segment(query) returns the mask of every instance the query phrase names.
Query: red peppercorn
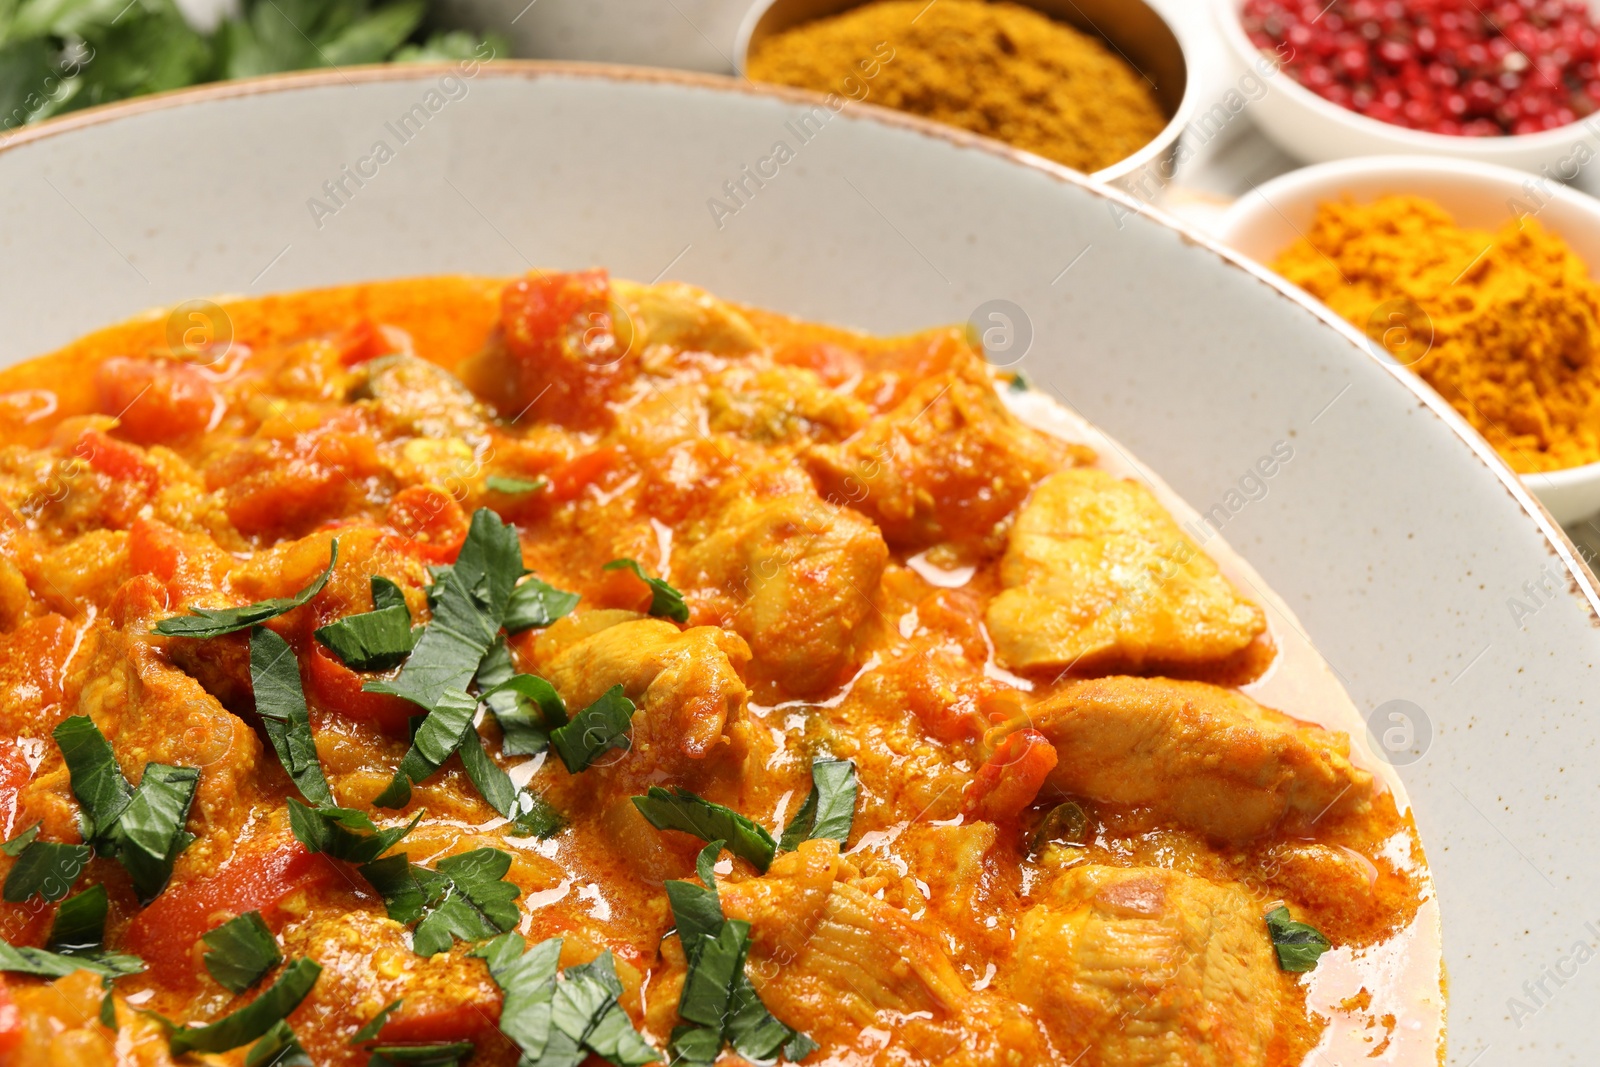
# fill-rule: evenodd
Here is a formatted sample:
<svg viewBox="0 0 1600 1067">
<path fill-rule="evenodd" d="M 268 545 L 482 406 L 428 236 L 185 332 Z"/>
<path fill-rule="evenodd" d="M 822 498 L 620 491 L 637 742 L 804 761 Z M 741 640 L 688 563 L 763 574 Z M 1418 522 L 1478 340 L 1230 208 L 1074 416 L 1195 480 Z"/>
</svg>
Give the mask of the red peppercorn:
<svg viewBox="0 0 1600 1067">
<path fill-rule="evenodd" d="M 1535 132 L 1569 124 L 1600 109 L 1600 31 L 1585 0 L 1331 0 L 1245 0 L 1240 20 L 1255 45 L 1272 53 L 1288 43 L 1286 68 L 1296 80 L 1330 101 L 1375 119 L 1417 129 L 1459 136 L 1492 136 Z"/>
</svg>

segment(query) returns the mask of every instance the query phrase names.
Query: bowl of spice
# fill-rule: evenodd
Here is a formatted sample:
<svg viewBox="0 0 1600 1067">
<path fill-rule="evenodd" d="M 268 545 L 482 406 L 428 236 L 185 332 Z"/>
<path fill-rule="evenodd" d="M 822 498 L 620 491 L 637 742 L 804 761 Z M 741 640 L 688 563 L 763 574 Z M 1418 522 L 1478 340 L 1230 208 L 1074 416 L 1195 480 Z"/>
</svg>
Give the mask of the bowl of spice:
<svg viewBox="0 0 1600 1067">
<path fill-rule="evenodd" d="M 996 139 L 1060 165 L 1151 194 L 1172 176 L 1191 98 L 1188 67 L 1179 33 L 1142 0 L 1030 0 L 1026 3 L 977 0 L 771 0 L 752 9 L 744 22 L 737 47 L 737 69 L 751 79 L 814 91 L 837 110 L 851 102 L 874 104 L 907 112 Z"/>
<path fill-rule="evenodd" d="M 1515 469 L 1558 521 L 1569 524 L 1600 512 L 1600 286 L 1592 266 L 1600 263 L 1600 201 L 1556 183 L 1537 181 L 1512 168 L 1425 157 L 1372 157 L 1308 167 L 1262 185 L 1232 206 L 1219 222 L 1219 238 L 1300 286 L 1367 336 L 1374 355 L 1402 371 L 1421 377 Z"/>
<path fill-rule="evenodd" d="M 1379 153 L 1443 155 L 1516 167 L 1570 182 L 1596 154 L 1592 144 L 1600 125 L 1600 0 L 1213 0 L 1219 30 L 1238 65 L 1270 70 L 1269 90 L 1249 105 L 1256 124 L 1290 154 L 1311 163 Z"/>
</svg>

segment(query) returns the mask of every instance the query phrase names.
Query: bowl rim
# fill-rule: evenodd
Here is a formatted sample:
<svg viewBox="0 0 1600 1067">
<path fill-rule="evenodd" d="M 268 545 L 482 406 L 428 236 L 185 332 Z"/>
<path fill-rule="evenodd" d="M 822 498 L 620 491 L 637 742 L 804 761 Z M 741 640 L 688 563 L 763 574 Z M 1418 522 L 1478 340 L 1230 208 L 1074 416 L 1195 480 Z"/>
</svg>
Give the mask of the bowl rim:
<svg viewBox="0 0 1600 1067">
<path fill-rule="evenodd" d="M 1176 44 L 1184 63 L 1184 83 L 1182 96 L 1171 117 L 1158 134 L 1137 151 L 1109 166 L 1087 174 L 1093 181 L 1110 182 L 1130 176 L 1174 151 L 1193 118 L 1198 102 L 1194 35 L 1186 29 L 1183 20 L 1170 18 L 1157 5 L 1145 0 L 1123 0 L 1141 5 L 1166 28 Z M 734 45 L 733 65 L 736 79 L 749 85 L 770 85 L 750 78 L 745 70 L 751 41 L 759 22 L 779 0 L 757 0 L 749 8 L 741 21 Z M 1016 153 L 1052 166 L 1061 166 L 1045 158 L 996 140 Z M 868 103 L 864 105 L 879 111 L 908 114 Z M 850 7 L 863 6 L 872 0 L 849 0 Z M 790 91 L 806 93 L 816 99 L 824 95 L 805 90 Z M 1173 174 L 1160 175 L 1163 180 L 1170 180 Z M 1016 0 L 1025 6 L 1031 6 L 1028 0 Z"/>
<path fill-rule="evenodd" d="M 898 111 L 865 104 L 861 118 L 1027 167 L 1061 184 L 1071 185 L 1175 232 L 1185 243 L 1209 251 L 1222 265 L 1238 270 L 1340 334 L 1366 358 L 1375 361 L 1408 390 L 1422 407 L 1440 419 L 1532 521 L 1569 577 L 1563 590 L 1580 601 L 1595 626 L 1600 627 L 1600 585 L 1561 526 L 1489 444 L 1434 391 L 1404 369 L 1377 359 L 1361 334 L 1314 298 L 1200 229 L 1123 190 L 998 141 Z M 87 109 L 25 127 L 0 141 L 0 153 L 118 119 L 205 102 L 237 99 L 295 90 L 423 80 L 459 72 L 462 61 L 376 65 L 277 74 L 173 90 Z M 719 75 L 625 65 L 523 60 L 496 60 L 477 76 L 535 81 L 544 78 L 663 85 L 709 92 L 733 92 L 803 105 L 815 103 L 811 93 Z"/>
<path fill-rule="evenodd" d="M 1469 137 L 1420 131 L 1375 119 L 1331 102 L 1302 85 L 1292 75 L 1282 80 L 1282 90 L 1291 101 L 1327 119 L 1341 123 L 1367 136 L 1389 139 L 1412 147 L 1463 160 L 1484 158 L 1511 159 L 1526 153 L 1546 151 L 1590 139 L 1600 132 L 1600 109 L 1590 116 L 1552 129 L 1526 134 L 1508 134 L 1497 137 Z M 1250 64 L 1262 55 L 1243 29 L 1240 13 L 1244 0 L 1212 0 L 1211 6 L 1219 31 L 1237 61 Z"/>
</svg>

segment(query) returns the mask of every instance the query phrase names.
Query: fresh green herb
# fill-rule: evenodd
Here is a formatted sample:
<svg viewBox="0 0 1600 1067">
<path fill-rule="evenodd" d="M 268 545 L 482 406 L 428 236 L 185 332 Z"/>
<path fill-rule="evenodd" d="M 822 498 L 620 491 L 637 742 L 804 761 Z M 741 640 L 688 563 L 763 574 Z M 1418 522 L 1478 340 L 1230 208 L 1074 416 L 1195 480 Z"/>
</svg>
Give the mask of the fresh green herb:
<svg viewBox="0 0 1600 1067">
<path fill-rule="evenodd" d="M 365 813 L 355 809 L 336 807 L 311 808 L 292 798 L 288 798 L 289 819 L 294 836 L 313 853 L 324 853 L 334 858 L 358 864 L 374 861 L 414 829 L 424 813 L 419 810 L 408 824 L 380 830 Z"/>
<path fill-rule="evenodd" d="M 55 902 L 65 897 L 93 854 L 91 846 L 33 841 L 22 853 L 7 876 L 0 895 L 6 902 L 19 903 L 38 895 L 46 902 Z"/>
<path fill-rule="evenodd" d="M 16 857 L 30 845 L 37 838 L 43 822 L 36 822 L 11 839 L 0 845 L 0 852 L 10 857 Z"/>
<path fill-rule="evenodd" d="M 435 773 L 446 760 L 459 749 L 468 733 L 476 734 L 473 722 L 477 708 L 477 699 L 462 691 L 446 691 L 439 696 L 433 710 L 424 718 L 414 734 L 412 742 L 390 784 L 373 802 L 377 807 L 400 808 L 409 803 L 412 784 L 419 783 Z"/>
<path fill-rule="evenodd" d="M 435 871 L 410 863 L 405 854 L 372 861 L 359 869 L 383 898 L 390 918 L 404 924 L 416 923 L 412 943 L 418 955 L 429 956 L 449 949 L 454 940 L 476 941 L 505 932 L 516 924 L 519 912 L 514 902 L 520 890 L 503 880 L 512 860 L 509 854 L 497 849 L 481 848 L 440 860 Z"/>
<path fill-rule="evenodd" d="M 363 689 L 398 696 L 433 712 L 447 693 L 464 692 L 499 632 L 512 589 L 523 572 L 521 549 L 515 530 L 487 508 L 476 510 L 457 560 L 438 580 L 433 588 L 434 614 L 396 679 L 367 681 Z"/>
<path fill-rule="evenodd" d="M 405 1064 L 414 1067 L 454 1067 L 474 1051 L 475 1046 L 470 1042 L 456 1042 L 443 1044 L 378 1046 L 372 1047 L 368 1067 L 398 1067 Z"/>
<path fill-rule="evenodd" d="M 97 885 L 67 898 L 61 903 L 53 922 L 48 944 L 50 950 L 66 955 L 89 954 L 99 950 L 103 944 L 105 923 L 108 911 L 108 897 L 104 885 Z"/>
<path fill-rule="evenodd" d="M 505 629 L 512 634 L 532 628 L 547 626 L 571 613 L 581 598 L 579 594 L 561 590 L 535 577 L 530 577 L 513 590 L 504 620 Z"/>
<path fill-rule="evenodd" d="M 332 652 L 347 666 L 356 670 L 386 670 L 400 664 L 415 646 L 411 616 L 402 593 L 394 583 L 380 576 L 373 576 L 370 580 L 375 610 L 345 617 L 315 630 L 314 637 Z"/>
<path fill-rule="evenodd" d="M 117 859 L 128 872 L 142 904 L 148 904 L 166 887 L 178 855 L 195 840 L 195 836 L 184 829 L 199 779 L 199 769 L 151 763 L 145 766 L 143 776 L 128 807 L 104 838 L 102 849 Z"/>
<path fill-rule="evenodd" d="M 52 734 L 62 752 L 70 777 L 72 789 L 82 808 L 81 831 L 85 841 L 93 841 L 115 824 L 132 800 L 133 788 L 125 779 L 109 743 L 89 716 L 77 715 L 63 720 L 54 730 Z"/>
<path fill-rule="evenodd" d="M 103 992 L 98 1013 L 100 1024 L 115 1032 L 119 1029 L 118 1025 L 114 998 L 111 989 L 112 978 L 102 977 Z"/>
<path fill-rule="evenodd" d="M 1021 371 L 1014 372 L 1008 384 L 1009 391 L 1016 393 L 1025 392 L 1029 391 L 1032 387 L 1030 382 Z"/>
<path fill-rule="evenodd" d="M 312 1067 L 313 1062 L 286 1021 L 280 1018 L 248 1051 L 245 1058 L 245 1067 Z"/>
<path fill-rule="evenodd" d="M 524 495 L 544 489 L 548 483 L 544 476 L 531 479 L 497 475 L 491 475 L 486 478 L 485 486 L 488 490 L 508 495 Z"/>
<path fill-rule="evenodd" d="M 573 717 L 571 721 L 550 732 L 550 741 L 569 772 L 577 773 L 586 769 L 602 754 L 614 748 L 627 749 L 631 747 L 630 727 L 635 705 L 624 694 L 623 686 L 619 683 Z"/>
<path fill-rule="evenodd" d="M 274 598 L 239 607 L 224 609 L 190 608 L 191 615 L 170 617 L 159 621 L 154 628 L 155 634 L 207 639 L 250 628 L 306 604 L 323 589 L 330 577 L 338 556 L 338 542 L 336 538 L 331 544 L 329 564 L 319 577 L 292 597 Z"/>
<path fill-rule="evenodd" d="M 728 850 L 752 863 L 758 870 L 765 871 L 772 861 L 776 846 L 771 834 L 758 824 L 727 807 L 709 801 L 689 791 L 677 787 L 670 791 L 658 786 L 651 786 L 646 796 L 633 796 L 632 803 L 656 829 L 684 831 L 707 841 L 725 841 Z"/>
<path fill-rule="evenodd" d="M 389 1017 L 402 1006 L 404 1002 L 403 998 L 392 1001 L 383 1008 L 371 1019 L 359 1029 L 349 1042 L 352 1047 L 377 1039 Z"/>
<path fill-rule="evenodd" d="M 565 819 L 543 796 L 525 788 L 517 796 L 517 805 L 511 817 L 511 824 L 516 836 L 546 839 L 555 835 L 566 825 Z"/>
<path fill-rule="evenodd" d="M 64 720 L 53 733 L 67 764 L 73 790 L 82 808 L 81 824 L 85 839 L 100 854 L 116 859 L 127 869 L 143 903 L 148 903 L 165 887 L 177 856 L 195 839 L 184 828 L 198 781 L 198 769 L 148 763 L 137 790 L 127 782 L 105 737 L 89 717 L 79 715 Z M 67 862 L 65 853 L 52 862 Z"/>
<path fill-rule="evenodd" d="M 674 1056 L 688 1063 L 705 1064 L 715 1061 L 725 1040 L 745 1059 L 765 1062 L 775 1059 L 781 1049 L 790 1060 L 798 1060 L 817 1047 L 809 1038 L 773 1018 L 759 999 L 744 969 L 749 950 L 749 924 L 724 918 L 715 884 L 713 866 L 723 842 L 713 842 L 698 855 L 696 867 L 703 884 L 670 880 L 665 884 L 688 967 L 677 1010 L 690 1025 L 676 1027 L 671 1038 Z"/>
<path fill-rule="evenodd" d="M 296 658 L 287 641 L 266 627 L 256 627 L 250 635 L 250 669 L 257 713 L 280 761 L 301 793 L 315 805 L 332 805 L 333 797 L 318 759 Z"/>
<path fill-rule="evenodd" d="M 299 958 L 290 962 L 272 985 L 251 1002 L 214 1023 L 197 1027 L 187 1025 L 175 1028 L 170 1035 L 170 1049 L 175 1056 L 192 1051 L 217 1053 L 230 1050 L 262 1038 L 280 1021 L 286 1018 L 310 992 L 321 972 L 321 966 L 311 959 Z"/>
<path fill-rule="evenodd" d="M 470 954 L 485 958 L 491 975 L 504 994 L 499 1029 L 523 1054 L 525 1062 L 537 1063 L 544 1054 L 550 1037 L 552 1006 L 556 975 L 562 943 L 561 938 L 551 938 L 524 952 L 525 943 L 517 933 L 506 933 L 473 950 Z"/>
<path fill-rule="evenodd" d="M 565 724 L 567 720 L 564 702 L 548 682 L 538 676 L 517 673 L 503 636 L 488 650 L 474 678 L 482 699 L 495 716 L 502 730 L 502 751 L 506 756 L 539 754 L 548 747 L 550 730 Z"/>
<path fill-rule="evenodd" d="M 689 612 L 682 593 L 662 579 L 648 576 L 636 560 L 623 558 L 604 564 L 603 571 L 611 571 L 628 568 L 651 588 L 652 600 L 649 610 L 650 615 L 665 617 L 681 623 L 687 623 Z"/>
<path fill-rule="evenodd" d="M 659 1060 L 659 1055 L 634 1029 L 629 1018 L 618 1002 L 623 988 L 616 975 L 613 954 L 608 950 L 589 963 L 567 969 L 557 987 L 552 1004 L 552 1022 L 556 1028 L 577 1043 L 618 1067 L 636 1067 Z"/>
<path fill-rule="evenodd" d="M 274 936 L 263 920 L 259 911 L 251 911 L 232 919 L 202 936 L 201 940 L 209 947 L 202 960 L 208 971 L 223 987 L 236 994 L 243 994 L 283 959 Z"/>
<path fill-rule="evenodd" d="M 0 971 L 52 978 L 64 977 L 79 970 L 86 970 L 106 978 L 116 978 L 140 973 L 145 970 L 145 963 L 136 956 L 117 953 L 95 952 L 76 952 L 71 954 L 30 947 L 15 947 L 0 941 Z"/>
<path fill-rule="evenodd" d="M 816 759 L 812 766 L 813 785 L 808 797 L 782 834 L 778 848 L 784 851 L 793 851 L 801 841 L 824 838 L 836 840 L 843 846 L 847 840 L 852 826 L 858 788 L 855 765 L 848 760 Z"/>
<path fill-rule="evenodd" d="M 1307 972 L 1315 968 L 1322 954 L 1332 946 L 1330 940 L 1314 927 L 1291 919 L 1289 909 L 1281 904 L 1266 913 L 1265 920 L 1271 942 L 1276 952 L 1280 968 L 1287 972 Z"/>
</svg>

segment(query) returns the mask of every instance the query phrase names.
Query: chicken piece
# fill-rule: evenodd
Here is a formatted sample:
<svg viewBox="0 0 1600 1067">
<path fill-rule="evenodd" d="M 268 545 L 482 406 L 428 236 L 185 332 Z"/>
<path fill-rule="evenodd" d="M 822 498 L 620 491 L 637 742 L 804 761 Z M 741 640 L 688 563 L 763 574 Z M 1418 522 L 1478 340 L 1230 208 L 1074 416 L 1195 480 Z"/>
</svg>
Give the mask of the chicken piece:
<svg viewBox="0 0 1600 1067">
<path fill-rule="evenodd" d="M 738 672 L 749 662 L 750 649 L 740 637 L 718 627 L 702 626 L 684 630 L 665 620 L 642 617 L 630 611 L 586 611 L 557 622 L 540 638 L 535 649 L 548 679 L 575 713 L 619 683 L 636 707 L 633 749 L 648 761 L 653 749 L 697 760 L 705 758 L 726 737 L 730 723 L 742 723 L 748 692 Z"/>
<path fill-rule="evenodd" d="M 988 382 L 953 373 L 922 381 L 892 410 L 844 445 L 814 445 L 806 459 L 826 497 L 853 505 L 877 522 L 891 547 L 911 551 L 950 541 L 975 548 L 1000 547 L 996 526 L 1015 510 L 1038 480 L 1073 460 L 1085 463 L 1094 457 L 1088 449 L 1051 439 L 1025 425 L 1008 412 Z"/>
<path fill-rule="evenodd" d="M 438 439 L 475 435 L 482 436 L 486 431 L 487 413 L 471 392 L 453 374 L 426 360 L 412 355 L 392 354 L 373 359 L 362 366 L 363 374 L 351 392 L 354 399 L 369 401 L 376 417 L 376 423 L 386 434 Z"/>
<path fill-rule="evenodd" d="M 1039 484 L 1018 515 L 1001 567 L 1002 592 L 992 600 L 985 617 L 1000 661 L 1005 667 L 1121 671 L 1213 665 L 1243 650 L 1265 631 L 1264 613 L 1238 595 L 1212 562 L 1182 531 L 1145 486 L 1092 469 L 1074 469 L 1054 474 Z"/>
<path fill-rule="evenodd" d="M 753 673 L 758 682 L 772 681 L 794 696 L 812 696 L 837 684 L 854 661 L 853 639 L 858 627 L 876 610 L 871 599 L 877 590 L 889 553 L 877 528 L 856 513 L 819 499 L 802 477 L 782 477 L 763 485 L 759 476 L 751 482 L 731 485 L 710 508 L 708 517 L 684 531 L 685 545 L 674 559 L 674 574 L 685 590 L 711 587 L 725 598 L 729 622 L 748 642 L 755 658 Z"/>
<path fill-rule="evenodd" d="M 1274 829 L 1288 816 L 1305 826 L 1325 815 L 1364 809 L 1373 793 L 1373 775 L 1350 764 L 1348 736 L 1300 722 L 1233 691 L 1202 683 L 1129 677 L 1113 677 L 1076 683 L 993 732 L 997 735 L 1036 729 L 1052 744 L 1059 760 L 1047 784 L 1065 792 L 1103 802 L 1151 808 L 1162 819 L 1224 839 L 1241 842 Z"/>
<path fill-rule="evenodd" d="M 99 976 L 81 969 L 65 977 L 45 983 L 13 982 L 10 997 L 20 1018 L 20 1034 L 4 1058 L 8 1067 L 170 1067 L 173 1061 L 162 1023 L 118 996 L 114 998 L 115 1026 L 104 1026 L 100 1016 L 106 991 Z"/>
<path fill-rule="evenodd" d="M 741 313 L 705 291 L 687 284 L 671 282 L 653 285 L 642 285 L 622 279 L 615 279 L 610 283 L 615 302 L 625 314 L 626 322 L 617 326 L 618 337 L 628 334 L 635 351 L 642 355 L 646 349 L 663 346 L 676 351 L 695 351 L 721 355 L 742 355 L 760 350 L 763 346 L 759 336 Z"/>
<path fill-rule="evenodd" d="M 851 1049 L 865 1062 L 976 1065 L 1048 1062 L 1050 1058 L 1038 1028 L 1011 1000 L 968 987 L 940 946 L 938 931 L 842 880 L 849 870 L 839 858 L 836 841 L 812 840 L 776 859 L 765 876 L 719 886 L 724 916 L 751 923 L 753 941 L 747 969 L 763 1001 L 778 1019 L 805 1027 L 832 1057 Z M 896 1034 L 895 1047 L 886 1049 L 878 1035 L 888 1030 Z"/>
<path fill-rule="evenodd" d="M 1243 892 L 1166 869 L 1083 866 L 1065 871 L 1050 887 L 1043 903 L 1025 911 L 1017 927 L 1016 951 L 1002 969 L 997 985 L 1036 1011 L 1050 1029 L 1064 1059 L 1082 1067 L 1249 1067 L 1266 1064 L 1279 1010 L 1291 993 L 1293 978 L 1278 971 L 1259 904 Z"/>
<path fill-rule="evenodd" d="M 816 440 L 839 441 L 852 435 L 866 423 L 871 414 L 865 404 L 853 397 L 827 387 L 816 372 L 806 368 L 778 366 L 760 368 L 740 364 L 717 376 L 710 384 L 706 400 L 709 427 L 713 432 L 734 434 L 766 446 Z"/>
</svg>

